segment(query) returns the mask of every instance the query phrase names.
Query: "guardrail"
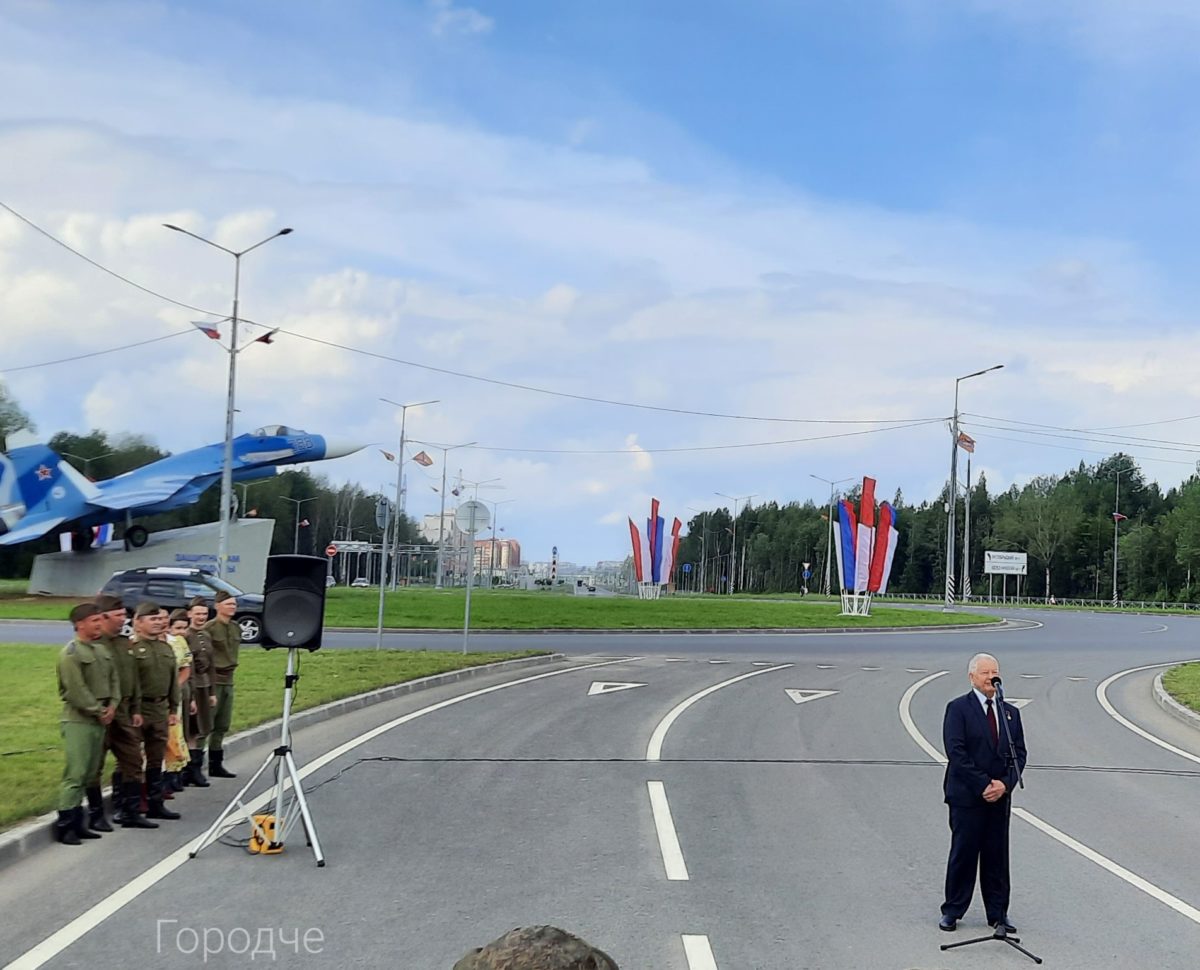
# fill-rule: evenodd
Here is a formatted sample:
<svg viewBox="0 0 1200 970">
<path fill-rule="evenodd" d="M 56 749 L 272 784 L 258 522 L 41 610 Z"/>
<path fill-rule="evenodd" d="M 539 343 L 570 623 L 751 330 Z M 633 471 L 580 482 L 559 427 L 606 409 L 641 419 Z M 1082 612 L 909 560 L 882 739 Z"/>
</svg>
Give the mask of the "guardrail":
<svg viewBox="0 0 1200 970">
<path fill-rule="evenodd" d="M 1062 598 L 1057 597 L 1051 602 L 1042 597 L 1020 597 L 1010 596 L 1006 599 L 996 596 L 990 598 L 985 595 L 974 595 L 968 600 L 956 599 L 956 605 L 1015 605 L 1035 607 L 1067 606 L 1103 610 L 1135 609 L 1145 611 L 1200 611 L 1200 603 L 1176 602 L 1161 602 L 1144 600 L 1120 600 L 1114 605 L 1111 599 L 1105 600 L 1066 597 Z M 873 601 L 880 602 L 891 601 L 944 602 L 944 595 L 905 593 L 890 593 L 883 596 L 876 595 Z"/>
</svg>

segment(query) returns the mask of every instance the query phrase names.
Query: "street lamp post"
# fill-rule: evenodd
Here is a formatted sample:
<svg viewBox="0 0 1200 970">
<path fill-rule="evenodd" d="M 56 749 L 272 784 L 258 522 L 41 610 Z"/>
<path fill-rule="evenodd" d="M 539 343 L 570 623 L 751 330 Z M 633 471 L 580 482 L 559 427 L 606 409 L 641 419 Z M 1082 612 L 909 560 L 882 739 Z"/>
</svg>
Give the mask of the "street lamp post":
<svg viewBox="0 0 1200 970">
<path fill-rule="evenodd" d="M 732 595 L 735 591 L 735 576 L 737 567 L 736 548 L 737 503 L 742 500 L 747 502 L 756 495 L 750 495 L 737 497 L 718 492 L 713 494 L 731 499 L 734 503 L 734 511 L 731 534 L 732 536 L 729 581 L 729 594 Z"/>
<path fill-rule="evenodd" d="M 824 596 L 831 595 L 831 586 L 834 533 L 833 520 L 833 510 L 836 486 L 853 480 L 853 476 L 839 480 L 829 480 L 811 473 L 810 477 L 830 485 L 830 496 L 828 510 L 827 546 L 825 558 Z"/>
<path fill-rule="evenodd" d="M 471 544 L 469 554 L 466 554 L 464 566 L 467 571 L 467 582 L 468 586 L 472 584 L 475 573 L 476 559 L 476 541 L 473 534 L 470 538 Z M 460 483 L 473 489 L 473 500 L 478 501 L 478 491 L 480 487 L 487 487 L 503 489 L 504 486 L 493 484 L 502 481 L 500 477 L 478 482 L 462 479 L 460 469 Z M 479 572 L 482 577 L 482 557 L 479 559 Z M 464 554 L 466 551 L 464 542 Z"/>
<path fill-rule="evenodd" d="M 702 536 L 700 570 L 700 592 L 704 593 L 706 589 L 705 575 L 706 565 L 706 552 L 707 520 L 708 510 L 698 510 L 692 507 L 686 507 L 691 511 L 699 513 L 702 517 Z"/>
<path fill-rule="evenodd" d="M 400 524 L 404 511 L 402 502 L 403 476 L 403 464 L 405 460 L 405 447 L 406 413 L 408 408 L 435 404 L 441 401 L 435 400 L 403 404 L 381 397 L 380 401 L 401 408 L 402 414 L 401 431 L 397 458 L 396 511 L 393 534 L 392 551 L 392 589 L 396 590 L 399 556 Z"/>
<path fill-rule="evenodd" d="M 1134 470 L 1127 467 L 1123 468 L 1119 467 L 1116 470 L 1116 491 L 1113 516 L 1114 534 L 1113 561 L 1113 584 L 1112 601 L 1114 608 L 1119 604 L 1118 583 L 1118 561 L 1119 547 L 1118 543 L 1119 531 L 1119 522 L 1122 518 L 1119 512 L 1119 496 L 1120 478 L 1122 471 L 1128 472 Z"/>
<path fill-rule="evenodd" d="M 187 235 L 234 257 L 235 265 L 234 294 L 231 321 L 231 337 L 229 349 L 229 363 L 224 446 L 219 519 L 218 564 L 218 575 L 224 579 L 227 574 L 229 535 L 229 522 L 232 504 L 233 418 L 235 408 L 236 368 L 237 354 L 241 351 L 237 344 L 238 338 L 240 275 L 240 260 L 244 255 L 278 237 L 292 233 L 293 228 L 283 228 L 255 244 L 240 251 L 233 251 L 213 241 L 175 225 L 163 224 L 167 228 Z"/>
<path fill-rule="evenodd" d="M 442 480 L 440 493 L 441 501 L 439 520 L 439 533 L 437 559 L 437 573 L 435 581 L 435 588 L 443 588 L 444 548 L 446 474 L 447 458 L 449 451 L 471 446 L 477 443 L 475 441 L 451 446 L 432 445 L 443 451 L 443 461 Z"/>
<path fill-rule="evenodd" d="M 955 379 L 955 390 L 954 409 L 952 421 L 952 449 L 948 498 L 948 516 L 944 610 L 952 610 L 954 605 L 955 589 L 954 561 L 955 555 L 955 518 L 958 481 L 957 476 L 957 454 L 959 446 L 959 384 L 963 381 L 1003 368 L 1002 363 Z"/>
<path fill-rule="evenodd" d="M 284 500 L 293 503 L 296 507 L 294 511 L 295 520 L 294 533 L 294 543 L 293 554 L 298 554 L 298 540 L 300 524 L 300 510 L 302 505 L 306 502 L 317 500 L 318 496 L 296 499 L 285 496 L 280 496 Z"/>
</svg>

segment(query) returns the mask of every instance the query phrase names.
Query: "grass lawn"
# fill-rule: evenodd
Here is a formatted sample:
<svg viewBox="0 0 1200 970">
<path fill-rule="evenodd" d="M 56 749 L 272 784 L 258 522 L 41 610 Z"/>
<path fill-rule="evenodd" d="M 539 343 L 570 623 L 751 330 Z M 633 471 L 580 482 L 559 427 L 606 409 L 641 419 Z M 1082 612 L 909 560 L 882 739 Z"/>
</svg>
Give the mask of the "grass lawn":
<svg viewBox="0 0 1200 970">
<path fill-rule="evenodd" d="M 0 828 L 52 809 L 62 771 L 59 719 L 61 707 L 56 688 L 55 665 L 59 647 L 27 644 L 0 644 L 0 683 L 4 684 L 6 702 L 0 706 Z M 301 656 L 301 676 L 294 699 L 296 711 L 376 688 L 492 661 L 536 655 L 539 651 L 469 654 L 416 651 L 363 651 L 321 651 Z M 238 672 L 233 731 L 238 731 L 281 716 L 286 651 L 243 650 Z M 109 757 L 106 778 L 113 764 Z"/>
<path fill-rule="evenodd" d="M 717 598 L 665 598 L 651 602 L 624 597 L 557 596 L 538 592 L 506 591 L 483 591 L 472 594 L 472 629 L 676 629 L 810 627 L 853 627 L 934 625 L 996 622 L 992 617 L 882 607 L 873 610 L 870 618 L 840 617 L 835 602 L 776 602 Z M 396 628 L 457 628 L 463 623 L 464 595 L 462 590 L 409 589 L 385 595 L 385 626 Z M 325 624 L 332 627 L 374 627 L 377 621 L 378 591 L 337 588 L 329 591 Z"/>
<path fill-rule="evenodd" d="M 1180 703 L 1194 711 L 1200 713 L 1200 663 L 1190 663 L 1173 668 L 1165 673 L 1163 677 L 1163 686 L 1171 696 Z"/>
</svg>

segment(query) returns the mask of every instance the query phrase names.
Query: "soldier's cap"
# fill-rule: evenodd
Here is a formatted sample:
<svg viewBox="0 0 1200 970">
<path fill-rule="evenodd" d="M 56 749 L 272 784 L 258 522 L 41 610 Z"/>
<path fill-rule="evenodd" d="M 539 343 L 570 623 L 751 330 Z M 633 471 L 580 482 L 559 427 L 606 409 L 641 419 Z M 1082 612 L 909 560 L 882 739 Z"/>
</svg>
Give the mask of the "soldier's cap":
<svg viewBox="0 0 1200 970">
<path fill-rule="evenodd" d="M 207 608 L 208 603 L 205 597 L 201 596 L 196 596 L 189 601 L 188 608 L 189 610 L 198 606 L 203 606 Z"/>
<path fill-rule="evenodd" d="M 214 602 L 219 604 L 224 601 L 235 598 L 233 594 L 226 590 L 220 590 L 215 594 Z"/>
<path fill-rule="evenodd" d="M 142 618 L 157 615 L 161 609 L 158 604 L 150 602 L 142 602 L 136 608 L 134 615 L 135 618 Z"/>
<path fill-rule="evenodd" d="M 187 611 L 181 608 L 170 612 L 169 621 L 172 625 L 177 622 L 190 622 Z"/>
<path fill-rule="evenodd" d="M 95 603 L 91 602 L 77 604 L 69 613 L 69 619 L 72 624 L 78 624 L 88 618 L 96 615 L 102 612 Z"/>
<path fill-rule="evenodd" d="M 118 597 L 111 595 L 106 594 L 96 597 L 95 604 L 100 612 L 110 612 L 125 609 L 122 600 Z"/>
</svg>

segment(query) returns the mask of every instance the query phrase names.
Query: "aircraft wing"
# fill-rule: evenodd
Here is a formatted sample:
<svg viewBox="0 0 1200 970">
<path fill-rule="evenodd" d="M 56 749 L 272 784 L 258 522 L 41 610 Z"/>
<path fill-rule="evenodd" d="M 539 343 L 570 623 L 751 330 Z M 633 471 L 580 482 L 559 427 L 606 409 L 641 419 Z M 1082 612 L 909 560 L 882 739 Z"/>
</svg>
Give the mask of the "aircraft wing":
<svg viewBox="0 0 1200 970">
<path fill-rule="evenodd" d="M 49 533 L 68 520 L 65 516 L 40 517 L 32 522 L 23 519 L 18 527 L 0 535 L 0 546 L 17 544 L 39 538 Z"/>
<path fill-rule="evenodd" d="M 187 489 L 195 489 L 197 493 L 207 487 L 216 477 L 208 474 L 193 475 L 177 473 L 168 475 L 159 475 L 152 478 L 140 478 L 135 475 L 127 477 L 123 476 L 102 485 L 99 495 L 90 500 L 93 505 L 116 511 L 150 507 L 170 499 Z"/>
</svg>

